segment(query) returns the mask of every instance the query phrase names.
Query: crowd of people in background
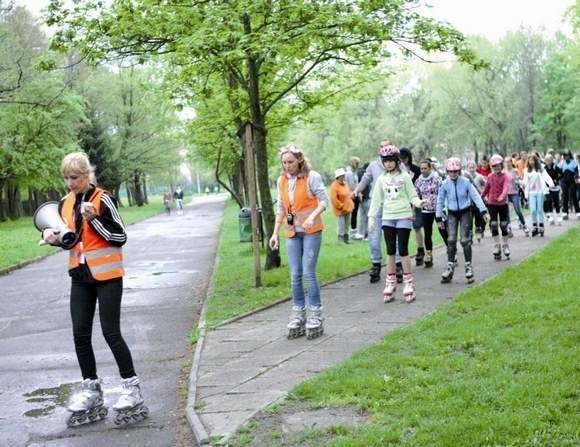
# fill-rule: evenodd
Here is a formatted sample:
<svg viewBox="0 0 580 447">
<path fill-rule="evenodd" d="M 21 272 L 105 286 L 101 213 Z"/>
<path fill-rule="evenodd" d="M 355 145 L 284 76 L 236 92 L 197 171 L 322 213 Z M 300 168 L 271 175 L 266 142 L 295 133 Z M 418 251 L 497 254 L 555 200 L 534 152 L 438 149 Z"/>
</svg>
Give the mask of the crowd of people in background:
<svg viewBox="0 0 580 447">
<path fill-rule="evenodd" d="M 513 237 L 511 214 L 515 213 L 515 225 L 529 237 L 543 236 L 547 225 L 558 225 L 568 218 L 580 218 L 579 200 L 580 196 L 579 154 L 575 156 L 569 151 L 557 152 L 550 148 L 545 154 L 520 152 L 505 157 L 499 154 L 485 155 L 478 160 L 449 157 L 442 166 L 435 157 L 426 157 L 414 165 L 411 149 L 405 148 L 397 149 L 397 170 L 408 175 L 423 206 L 415 206 L 410 199 L 407 207 L 413 211 L 410 228 L 415 236 L 417 250 L 414 257 L 416 266 L 433 267 L 433 223 L 437 222 L 437 229 L 447 247 L 448 260 L 442 275 L 442 283 L 451 281 L 457 265 L 457 241 L 463 248 L 465 273 L 468 284 L 474 280 L 471 247 L 474 234 L 478 243 L 484 237 L 487 225 L 494 241 L 493 256 L 496 260 L 510 257 L 509 239 Z M 395 147 L 389 140 L 382 140 L 379 144 L 377 158 L 361 166 L 360 158 L 356 156 L 349 158 L 347 167 L 337 169 L 334 176 L 341 174 L 341 196 L 346 198 L 345 191 L 349 190 L 352 201 L 345 200 L 351 211 L 342 218 L 350 219 L 350 233 L 345 227 L 345 222 L 340 222 L 338 238 L 341 244 L 361 240 L 369 242 L 371 267 L 369 273 L 371 282 L 379 282 L 382 263 L 382 235 L 386 242 L 388 255 L 393 250 L 393 269 L 388 261 L 384 299 L 391 302 L 396 283 L 401 283 L 412 274 L 404 262 L 408 240 L 395 238 L 391 213 L 383 208 L 391 206 L 395 195 L 401 196 L 405 182 L 387 181 L 389 186 L 371 208 L 377 180 L 392 176 L 387 166 L 390 161 L 385 155 L 386 147 Z M 524 209 L 529 209 L 530 223 L 525 222 Z M 336 215 L 340 208 L 331 200 Z M 404 294 L 406 299 L 415 293 Z"/>
<path fill-rule="evenodd" d="M 278 205 L 274 230 L 269 241 L 269 248 L 276 251 L 279 247 L 278 232 L 285 227 L 292 298 L 292 316 L 288 326 L 288 339 L 306 334 L 308 339 L 315 338 L 323 333 L 323 310 L 316 270 L 324 226 L 320 214 L 330 206 L 337 220 L 337 240 L 342 246 L 357 241 L 368 241 L 371 265 L 369 275 L 371 284 L 379 282 L 383 263 L 381 246 L 385 240 L 387 256 L 385 285 L 382 294 L 385 303 L 394 301 L 397 284 L 403 283 L 403 299 L 410 304 L 417 298 L 409 246 L 411 234 L 415 236 L 417 251 L 414 257 L 415 267 L 433 268 L 433 226 L 435 222 L 446 247 L 447 261 L 441 273 L 441 283 L 451 282 L 458 264 L 458 241 L 461 246 L 466 281 L 471 284 L 475 277 L 472 252 L 473 234 L 481 241 L 488 225 L 493 241 L 493 256 L 495 260 L 510 259 L 509 239 L 513 237 L 510 213 L 510 203 L 517 218 L 517 226 L 529 237 L 544 236 L 547 224 L 557 225 L 572 217 L 580 219 L 579 199 L 580 189 L 579 156 L 573 157 L 570 151 L 558 153 L 550 149 L 544 154 L 523 152 L 505 157 L 497 153 L 482 157 L 478 162 L 451 156 L 441 165 L 435 157 L 426 157 L 414 164 L 411 149 L 398 147 L 386 139 L 379 142 L 376 158 L 362 165 L 359 157 L 351 156 L 346 167 L 337 167 L 327 195 L 320 173 L 311 169 L 301 148 L 290 144 L 279 152 L 282 171 L 277 183 Z M 527 224 L 523 208 L 529 208 L 531 225 Z M 304 290 L 303 275 L 306 281 L 307 294 Z"/>
</svg>

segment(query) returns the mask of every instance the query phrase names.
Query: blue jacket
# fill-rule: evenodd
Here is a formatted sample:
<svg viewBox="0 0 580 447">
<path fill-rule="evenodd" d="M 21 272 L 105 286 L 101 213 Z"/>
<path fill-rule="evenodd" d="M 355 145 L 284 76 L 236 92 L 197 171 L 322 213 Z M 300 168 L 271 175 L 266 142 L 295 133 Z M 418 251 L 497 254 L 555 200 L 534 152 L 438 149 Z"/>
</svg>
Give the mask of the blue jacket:
<svg viewBox="0 0 580 447">
<path fill-rule="evenodd" d="M 463 211 L 470 208 L 472 202 L 474 203 L 482 215 L 486 213 L 487 209 L 480 195 L 472 183 L 465 177 L 461 175 L 455 181 L 448 177 L 442 184 L 437 195 L 436 218 L 437 221 L 441 221 L 444 214 L 445 204 L 448 211 L 453 212 Z"/>
</svg>

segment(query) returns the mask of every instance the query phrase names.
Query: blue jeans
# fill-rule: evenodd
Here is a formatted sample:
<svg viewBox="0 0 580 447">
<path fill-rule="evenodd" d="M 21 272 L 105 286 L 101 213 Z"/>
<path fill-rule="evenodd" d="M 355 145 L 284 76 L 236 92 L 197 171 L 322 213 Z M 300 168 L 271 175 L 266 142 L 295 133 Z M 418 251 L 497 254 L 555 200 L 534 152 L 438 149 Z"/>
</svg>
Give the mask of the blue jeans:
<svg viewBox="0 0 580 447">
<path fill-rule="evenodd" d="M 511 202 L 513 206 L 514 210 L 517 215 L 519 222 L 522 226 L 526 225 L 525 219 L 522 212 L 521 204 L 521 200 L 519 194 L 515 193 L 517 194 L 509 194 L 508 197 L 509 202 Z"/>
<path fill-rule="evenodd" d="M 321 302 L 320 285 L 316 273 L 316 268 L 322 240 L 322 231 L 310 234 L 299 232 L 292 238 L 287 238 L 287 254 L 290 270 L 293 307 L 304 309 L 308 303 L 309 309 L 321 307 Z M 307 303 L 302 281 L 304 275 L 307 285 Z"/>
<path fill-rule="evenodd" d="M 382 263 L 382 227 L 381 223 L 382 219 L 382 205 L 377 212 L 376 216 L 369 216 L 369 220 L 374 218 L 375 222 L 373 232 L 369 231 L 368 238 L 369 245 L 370 251 L 371 263 Z"/>
<path fill-rule="evenodd" d="M 532 219 L 532 223 L 536 224 L 537 223 L 544 223 L 544 213 L 543 209 L 544 195 L 542 192 L 530 192 L 528 197 Z"/>
</svg>

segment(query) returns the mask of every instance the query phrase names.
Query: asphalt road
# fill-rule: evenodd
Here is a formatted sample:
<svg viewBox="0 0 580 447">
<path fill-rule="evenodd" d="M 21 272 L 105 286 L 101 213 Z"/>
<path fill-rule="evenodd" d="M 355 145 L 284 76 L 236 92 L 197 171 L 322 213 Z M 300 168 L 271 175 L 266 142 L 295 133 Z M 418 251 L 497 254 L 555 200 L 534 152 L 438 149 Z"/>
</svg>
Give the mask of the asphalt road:
<svg viewBox="0 0 580 447">
<path fill-rule="evenodd" d="M 73 429 L 66 428 L 66 404 L 72 392 L 78 390 L 81 378 L 74 351 L 69 311 L 69 279 L 66 267 L 66 253 L 62 252 L 0 277 L 0 447 L 150 446 L 155 447 L 191 445 L 192 438 L 182 410 L 184 398 L 187 394 L 187 377 L 191 356 L 188 336 L 197 321 L 214 263 L 217 246 L 217 237 L 225 203 L 225 195 L 212 195 L 200 198 L 186 207 L 183 215 L 158 216 L 128 227 L 128 241 L 124 250 L 126 273 L 124 288 L 122 323 L 123 334 L 132 352 L 136 369 L 142 380 L 142 390 L 151 414 L 150 419 L 123 429 L 115 428 L 111 409 L 107 420 Z M 99 373 L 104 382 L 105 405 L 111 407 L 116 400 L 119 389 L 118 371 L 112 355 L 102 336 L 99 323 L 95 317 L 93 340 Z"/>
</svg>

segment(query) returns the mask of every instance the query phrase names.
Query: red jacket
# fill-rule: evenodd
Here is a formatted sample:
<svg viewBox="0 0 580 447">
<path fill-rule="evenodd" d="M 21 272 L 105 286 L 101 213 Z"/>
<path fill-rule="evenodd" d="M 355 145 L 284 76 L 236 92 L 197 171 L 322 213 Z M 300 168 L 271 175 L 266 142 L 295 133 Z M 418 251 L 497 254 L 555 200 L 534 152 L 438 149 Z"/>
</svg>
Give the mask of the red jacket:
<svg viewBox="0 0 580 447">
<path fill-rule="evenodd" d="M 508 194 L 510 181 L 508 176 L 505 172 L 501 172 L 499 175 L 494 173 L 490 174 L 487 178 L 485 186 L 482 192 L 482 197 L 487 199 L 487 203 L 491 205 L 504 205 L 508 203 Z"/>
</svg>

